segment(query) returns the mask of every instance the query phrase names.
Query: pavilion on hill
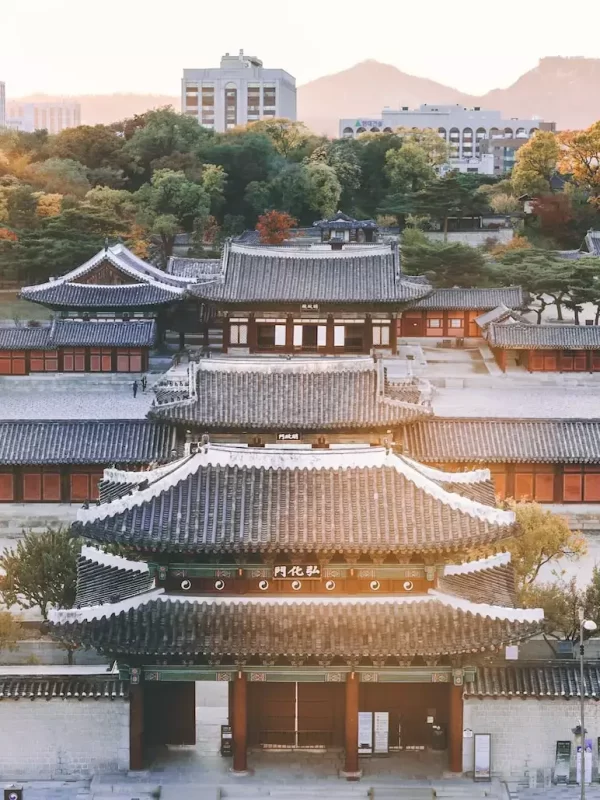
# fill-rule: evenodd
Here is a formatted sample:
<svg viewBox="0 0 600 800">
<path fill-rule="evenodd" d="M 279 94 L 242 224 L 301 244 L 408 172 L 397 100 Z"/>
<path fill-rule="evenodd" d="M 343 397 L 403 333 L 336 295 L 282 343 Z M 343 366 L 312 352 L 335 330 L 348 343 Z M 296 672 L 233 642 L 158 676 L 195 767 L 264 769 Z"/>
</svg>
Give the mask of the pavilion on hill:
<svg viewBox="0 0 600 800">
<path fill-rule="evenodd" d="M 345 777 L 359 777 L 358 724 L 359 711 L 388 711 L 392 748 L 429 745 L 433 722 L 447 732 L 450 770 L 462 771 L 464 681 L 473 680 L 479 660 L 538 632 L 542 611 L 517 608 L 510 556 L 502 551 L 508 539 L 516 535 L 514 513 L 494 508 L 494 490 L 488 470 L 451 473 L 429 467 L 380 447 L 357 446 L 338 449 L 255 448 L 206 444 L 177 461 L 143 473 L 106 469 L 98 504 L 81 510 L 72 532 L 101 547 L 115 544 L 135 555 L 134 561 L 87 546 L 81 551 L 76 605 L 51 613 L 52 635 L 66 643 L 94 648 L 118 663 L 121 677 L 130 682 L 130 767 L 142 769 L 148 745 L 195 743 L 194 681 L 227 681 L 235 772 L 246 771 L 248 746 L 345 748 Z"/>
</svg>

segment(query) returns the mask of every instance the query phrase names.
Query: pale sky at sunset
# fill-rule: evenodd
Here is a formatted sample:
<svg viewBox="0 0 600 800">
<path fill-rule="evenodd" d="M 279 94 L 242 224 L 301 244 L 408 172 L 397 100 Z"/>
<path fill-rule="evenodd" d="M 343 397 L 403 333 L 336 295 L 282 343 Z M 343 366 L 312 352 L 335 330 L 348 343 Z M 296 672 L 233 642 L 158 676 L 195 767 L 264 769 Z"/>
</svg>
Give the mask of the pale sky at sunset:
<svg viewBox="0 0 600 800">
<path fill-rule="evenodd" d="M 66 94 L 129 92 L 178 94 L 182 68 L 218 66 L 221 54 L 241 49 L 262 59 L 266 67 L 283 68 L 295 75 L 299 84 L 371 58 L 394 65 L 407 72 L 432 79 L 469 93 L 482 93 L 492 88 L 509 86 L 522 73 L 535 66 L 539 57 L 550 55 L 600 57 L 600 41 L 593 35 L 583 35 L 587 24 L 594 27 L 599 0 L 571 0 L 567 5 L 554 0 L 502 0 L 501 4 L 480 2 L 458 3 L 445 0 L 274 0 L 111 0 L 0 0 L 0 80 L 6 81 L 8 98 L 35 92 Z"/>
</svg>

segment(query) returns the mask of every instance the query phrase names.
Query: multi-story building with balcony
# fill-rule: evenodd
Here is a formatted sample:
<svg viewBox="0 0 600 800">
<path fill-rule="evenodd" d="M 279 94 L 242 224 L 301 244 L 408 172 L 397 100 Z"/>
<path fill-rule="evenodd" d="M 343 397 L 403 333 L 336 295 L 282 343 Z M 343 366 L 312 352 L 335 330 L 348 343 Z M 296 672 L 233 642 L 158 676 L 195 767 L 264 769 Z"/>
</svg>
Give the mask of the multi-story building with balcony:
<svg viewBox="0 0 600 800">
<path fill-rule="evenodd" d="M 296 91 L 295 78 L 282 69 L 266 69 L 258 58 L 245 55 L 241 49 L 239 55 L 224 54 L 219 68 L 199 69 L 185 69 L 182 81 L 182 113 L 195 117 L 202 126 L 221 132 L 229 130 L 237 126 L 267 118 L 279 118 L 296 119 Z"/>
</svg>

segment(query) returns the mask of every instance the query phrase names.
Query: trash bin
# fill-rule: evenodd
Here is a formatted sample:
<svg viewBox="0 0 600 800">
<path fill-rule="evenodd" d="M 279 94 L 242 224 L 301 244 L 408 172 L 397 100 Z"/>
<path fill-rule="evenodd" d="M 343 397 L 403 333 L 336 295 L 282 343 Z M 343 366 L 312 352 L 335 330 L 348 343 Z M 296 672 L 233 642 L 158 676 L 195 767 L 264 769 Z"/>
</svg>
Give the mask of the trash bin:
<svg viewBox="0 0 600 800">
<path fill-rule="evenodd" d="M 4 788 L 4 800 L 23 800 L 23 788 L 20 786 L 12 785 Z"/>
<path fill-rule="evenodd" d="M 431 732 L 431 749 L 434 751 L 443 751 L 447 749 L 447 737 L 446 726 L 438 725 L 433 724 Z"/>
</svg>

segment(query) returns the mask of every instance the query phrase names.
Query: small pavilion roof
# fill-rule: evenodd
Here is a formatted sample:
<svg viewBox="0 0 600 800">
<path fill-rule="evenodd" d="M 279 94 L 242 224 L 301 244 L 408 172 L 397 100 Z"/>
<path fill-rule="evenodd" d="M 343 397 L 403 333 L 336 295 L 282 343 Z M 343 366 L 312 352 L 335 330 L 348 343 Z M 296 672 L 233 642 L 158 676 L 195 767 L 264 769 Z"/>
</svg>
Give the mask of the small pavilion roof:
<svg viewBox="0 0 600 800">
<path fill-rule="evenodd" d="M 542 349 L 562 349 L 573 350 L 600 349 L 600 326 L 594 326 L 567 324 L 538 324 L 515 323 L 510 324 L 492 323 L 487 328 L 485 335 L 490 346 L 502 349 L 519 349 L 523 350 Z"/>
<path fill-rule="evenodd" d="M 455 473 L 442 472 L 380 448 L 359 446 L 351 448 L 319 450 L 280 447 L 264 449 L 222 445 L 205 445 L 200 452 L 162 468 L 156 480 L 151 469 L 145 475 L 144 488 L 131 488 L 131 493 L 105 504 L 80 510 L 72 529 L 79 535 L 101 542 L 116 542 L 142 549 L 177 552 L 233 553 L 238 552 L 360 552 L 380 553 L 425 551 L 448 552 L 496 543 L 514 534 L 514 514 L 485 504 L 493 497 L 489 470 Z M 120 484 L 136 483 L 136 473 L 118 471 L 111 477 Z"/>
<path fill-rule="evenodd" d="M 150 347 L 154 345 L 156 329 L 154 320 L 104 320 L 82 321 L 56 318 L 48 325 L 37 327 L 22 327 L 0 328 L 0 350 L 53 350 L 63 347 Z"/>
<path fill-rule="evenodd" d="M 359 220 L 355 219 L 339 210 L 332 218 L 320 220 L 313 223 L 313 226 L 321 230 L 325 229 L 334 230 L 351 230 L 358 229 L 378 230 L 378 224 L 373 219 Z"/>
<path fill-rule="evenodd" d="M 429 398 L 432 390 L 428 383 L 415 379 L 389 384 L 382 361 L 359 357 L 346 359 L 312 359 L 271 361 L 259 358 L 231 359 L 206 359 L 190 364 L 188 376 L 180 382 L 155 386 L 156 400 L 149 414 L 151 418 L 194 424 L 206 430 L 217 429 L 319 431 L 349 429 L 382 428 L 403 424 L 432 415 Z"/>
<path fill-rule="evenodd" d="M 600 422 L 596 420 L 560 419 L 472 419 L 432 418 L 426 421 L 419 421 L 403 430 L 404 451 L 413 458 L 423 462 L 510 463 L 577 463 L 600 464 Z"/>
<path fill-rule="evenodd" d="M 411 282 L 410 278 L 402 275 L 398 248 L 392 245 L 359 245 L 336 251 L 322 245 L 308 248 L 292 247 L 255 246 L 233 242 L 227 244 L 223 252 L 221 273 L 213 279 L 190 285 L 190 294 L 217 303 L 322 303 L 389 304 L 396 305 L 419 299 L 432 291 L 430 286 Z"/>
<path fill-rule="evenodd" d="M 191 279 L 170 274 L 137 257 L 121 243 L 100 251 L 85 263 L 61 276 L 53 278 L 42 284 L 22 288 L 20 294 L 24 299 L 57 308 L 114 308 L 159 306 L 180 299 Z M 119 284 L 89 283 L 90 275 L 105 263 L 109 264 L 123 277 Z"/>
</svg>

